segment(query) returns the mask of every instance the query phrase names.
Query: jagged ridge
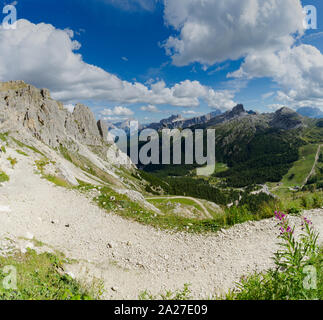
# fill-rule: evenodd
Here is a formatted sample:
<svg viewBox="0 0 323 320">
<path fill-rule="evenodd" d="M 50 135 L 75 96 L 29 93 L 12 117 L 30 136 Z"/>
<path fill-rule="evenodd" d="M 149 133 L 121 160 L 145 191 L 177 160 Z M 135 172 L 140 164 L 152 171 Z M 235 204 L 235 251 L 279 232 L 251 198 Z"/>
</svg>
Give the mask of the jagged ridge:
<svg viewBox="0 0 323 320">
<path fill-rule="evenodd" d="M 29 130 L 33 135 L 44 143 L 54 148 L 67 144 L 69 140 L 74 139 L 86 145 L 91 145 L 95 146 L 102 145 L 106 139 L 107 127 L 103 121 L 96 122 L 94 115 L 89 108 L 81 104 L 76 104 L 73 114 L 66 110 L 61 102 L 56 101 L 51 98 L 49 90 L 45 89 L 38 89 L 21 81 L 13 81 L 0 84 L 0 123 L 3 127 L 7 126 L 10 129 L 19 129 L 19 127 L 23 127 Z"/>
</svg>

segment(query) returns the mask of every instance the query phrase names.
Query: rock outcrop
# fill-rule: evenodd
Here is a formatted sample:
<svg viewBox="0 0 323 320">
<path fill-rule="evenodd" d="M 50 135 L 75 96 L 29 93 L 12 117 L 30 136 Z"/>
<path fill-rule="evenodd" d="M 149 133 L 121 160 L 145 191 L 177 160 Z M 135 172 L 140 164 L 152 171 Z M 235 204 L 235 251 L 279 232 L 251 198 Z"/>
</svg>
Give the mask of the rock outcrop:
<svg viewBox="0 0 323 320">
<path fill-rule="evenodd" d="M 11 82 L 0 83 L 0 123 L 6 125 L 9 130 L 19 130 L 19 126 L 25 128 L 31 132 L 33 136 L 40 140 L 51 147 L 56 148 L 62 145 L 69 145 L 69 140 L 76 140 L 82 144 L 94 146 L 99 146 L 104 144 L 102 128 L 104 127 L 103 123 L 97 124 L 94 116 L 90 109 L 82 104 L 77 104 L 72 114 L 64 108 L 63 104 L 52 99 L 48 89 L 38 89 L 21 81 L 13 81 Z"/>
<path fill-rule="evenodd" d="M 98 128 L 101 136 L 106 143 L 108 140 L 108 126 L 106 122 L 102 120 L 99 120 L 97 123 Z"/>
<path fill-rule="evenodd" d="M 270 125 L 274 128 L 286 130 L 296 129 L 301 127 L 304 125 L 302 117 L 296 112 L 293 110 L 286 107 L 284 107 L 275 112 L 273 119 L 270 123 Z"/>
<path fill-rule="evenodd" d="M 87 145 L 98 145 L 102 144 L 102 138 L 99 131 L 94 115 L 90 109 L 86 106 L 82 104 L 77 104 L 74 109 L 72 115 L 73 119 L 77 125 L 77 132 L 79 135 L 78 140 Z"/>
</svg>

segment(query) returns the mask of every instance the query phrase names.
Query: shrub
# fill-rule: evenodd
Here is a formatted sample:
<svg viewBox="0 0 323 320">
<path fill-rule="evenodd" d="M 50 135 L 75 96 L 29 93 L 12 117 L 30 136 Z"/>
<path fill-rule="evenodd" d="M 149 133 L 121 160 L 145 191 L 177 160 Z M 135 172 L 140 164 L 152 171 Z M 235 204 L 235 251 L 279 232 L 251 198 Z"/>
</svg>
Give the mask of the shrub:
<svg viewBox="0 0 323 320">
<path fill-rule="evenodd" d="M 0 183 L 3 182 L 9 181 L 9 176 L 4 172 L 0 170 Z"/>
<path fill-rule="evenodd" d="M 37 160 L 36 159 L 35 164 L 39 172 L 43 174 L 44 172 L 45 167 L 50 164 L 50 161 L 46 158 L 44 158 L 40 160 Z"/>
<path fill-rule="evenodd" d="M 306 209 L 310 207 L 310 202 L 309 198 L 308 198 L 305 196 L 304 195 L 301 199 L 301 206 Z"/>
<path fill-rule="evenodd" d="M 166 291 L 166 293 L 164 294 L 160 294 L 156 296 L 153 295 L 149 292 L 147 290 L 143 292 L 139 295 L 139 300 L 170 300 L 177 301 L 190 300 L 191 298 L 190 293 L 191 295 L 190 284 L 184 284 L 184 288 L 181 290 L 176 290 L 175 292 L 171 291 Z"/>
<path fill-rule="evenodd" d="M 5 142 L 6 142 L 8 137 L 8 133 L 0 133 L 0 140 L 4 141 Z"/>
<path fill-rule="evenodd" d="M 296 207 L 292 207 L 287 210 L 287 211 L 289 215 L 293 215 L 297 216 L 301 214 L 302 212 L 302 210 Z"/>
<path fill-rule="evenodd" d="M 323 202 L 322 199 L 321 199 L 315 194 L 312 199 L 313 199 L 313 208 L 318 209 L 316 208 L 321 208 L 323 206 Z"/>
<path fill-rule="evenodd" d="M 7 159 L 10 163 L 12 167 L 13 169 L 17 163 L 17 159 L 16 158 L 8 157 Z"/>
</svg>

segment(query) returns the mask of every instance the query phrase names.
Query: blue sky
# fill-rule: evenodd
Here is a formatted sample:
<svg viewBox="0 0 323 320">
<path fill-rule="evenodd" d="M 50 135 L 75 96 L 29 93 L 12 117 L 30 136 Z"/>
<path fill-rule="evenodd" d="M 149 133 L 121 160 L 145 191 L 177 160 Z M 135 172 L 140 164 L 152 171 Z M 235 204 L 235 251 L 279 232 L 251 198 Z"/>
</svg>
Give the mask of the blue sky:
<svg viewBox="0 0 323 320">
<path fill-rule="evenodd" d="M 246 108 L 261 111 L 272 111 L 285 104 L 294 108 L 307 105 L 323 108 L 323 97 L 319 93 L 323 85 L 321 75 L 316 74 L 323 66 L 321 53 L 323 48 L 323 2 L 318 0 L 302 1 L 302 5 L 314 5 L 317 9 L 318 30 L 303 30 L 303 35 L 297 38 L 296 33 L 301 31 L 298 0 L 277 1 L 282 4 L 271 11 L 271 18 L 261 18 L 264 13 L 261 8 L 255 9 L 246 6 L 251 0 L 244 0 L 246 5 L 241 5 L 242 0 L 208 0 L 209 8 L 200 0 L 179 1 L 169 0 L 165 3 L 161 0 L 45 0 L 20 0 L 16 4 L 19 19 L 25 19 L 29 23 L 11 31 L 10 41 L 6 41 L 8 56 L 0 57 L 6 65 L 11 64 L 11 69 L 0 72 L 0 80 L 14 80 L 18 77 L 35 85 L 50 87 L 54 97 L 60 99 L 67 105 L 83 102 L 91 107 L 97 116 L 112 122 L 136 117 L 143 122 L 152 122 L 179 112 L 188 117 L 209 112 L 215 109 L 228 110 L 236 103 L 243 103 Z M 30 71 L 27 66 L 33 66 L 37 61 L 23 61 L 37 50 L 38 65 Z M 164 91 L 154 91 L 150 85 L 163 82 Z M 34 39 L 46 36 L 49 44 L 40 43 Z M 53 30 L 38 28 L 41 23 L 52 26 Z M 272 0 L 256 0 L 262 7 Z M 228 5 L 218 12 L 216 3 Z M 65 75 L 62 65 L 67 69 L 69 59 L 71 69 Z M 239 18 L 247 13 L 248 23 Z M 58 32 L 62 30 L 68 34 L 67 39 Z M 7 39 L 9 31 L 2 37 L 2 43 Z M 254 27 L 250 30 L 250 22 L 254 18 Z M 235 17 L 235 24 L 230 24 L 231 17 Z M 90 65 L 101 69 L 97 73 Z M 60 49 L 64 53 L 60 62 Z M 92 77 L 86 76 L 88 68 Z M 112 94 L 105 94 L 105 87 Z M 250 31 L 250 37 L 244 35 Z"/>
</svg>

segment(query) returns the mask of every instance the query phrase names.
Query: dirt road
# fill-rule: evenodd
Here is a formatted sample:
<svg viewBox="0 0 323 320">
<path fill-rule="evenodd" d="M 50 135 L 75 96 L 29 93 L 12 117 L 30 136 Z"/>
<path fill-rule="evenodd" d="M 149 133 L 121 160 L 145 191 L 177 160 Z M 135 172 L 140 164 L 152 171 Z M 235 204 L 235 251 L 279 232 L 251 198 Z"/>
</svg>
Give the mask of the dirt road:
<svg viewBox="0 0 323 320">
<path fill-rule="evenodd" d="M 319 157 L 321 149 L 321 148 L 323 145 L 319 145 L 318 148 L 315 158 L 315 160 L 312 168 L 310 173 L 309 174 L 306 178 L 304 182 L 302 187 L 303 187 L 307 184 L 308 180 L 312 177 L 311 176 L 315 174 L 315 168 L 317 164 Z"/>
</svg>

